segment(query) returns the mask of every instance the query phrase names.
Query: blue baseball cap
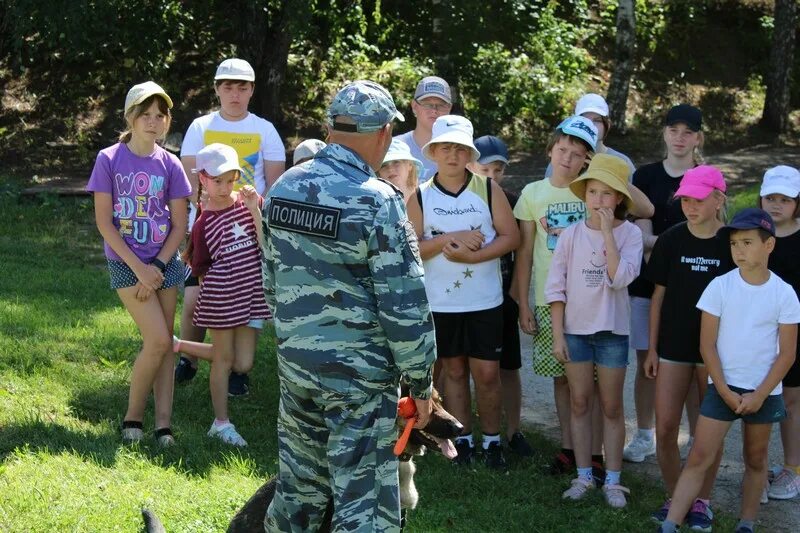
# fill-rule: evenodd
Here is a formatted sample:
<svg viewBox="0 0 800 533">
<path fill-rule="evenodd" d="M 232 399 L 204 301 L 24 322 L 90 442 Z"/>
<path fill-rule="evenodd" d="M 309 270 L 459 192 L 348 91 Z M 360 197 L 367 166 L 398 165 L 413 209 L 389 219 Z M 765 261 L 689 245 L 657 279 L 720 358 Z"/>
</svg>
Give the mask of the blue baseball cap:
<svg viewBox="0 0 800 533">
<path fill-rule="evenodd" d="M 757 208 L 746 208 L 736 214 L 733 218 L 730 223 L 718 230 L 717 235 L 723 238 L 727 238 L 732 230 L 738 230 L 761 229 L 767 231 L 770 235 L 775 236 L 776 232 L 774 222 L 771 216 L 764 210 Z"/>
<path fill-rule="evenodd" d="M 556 129 L 561 130 L 564 134 L 576 137 L 586 142 L 591 148 L 593 152 L 596 149 L 598 130 L 592 121 L 582 116 L 574 115 L 562 121 Z"/>
<path fill-rule="evenodd" d="M 506 144 L 502 140 L 495 136 L 489 135 L 485 135 L 475 140 L 474 144 L 480 154 L 477 162 L 483 165 L 496 161 L 499 161 L 505 164 L 509 163 L 509 156 Z"/>
<path fill-rule="evenodd" d="M 392 97 L 386 89 L 379 84 L 368 80 L 358 80 L 347 85 L 336 94 L 327 110 L 327 123 L 333 130 L 357 133 L 367 133 L 377 131 L 394 119 L 404 121 L 404 117 L 397 109 Z M 353 123 L 335 121 L 337 117 L 348 117 Z"/>
</svg>

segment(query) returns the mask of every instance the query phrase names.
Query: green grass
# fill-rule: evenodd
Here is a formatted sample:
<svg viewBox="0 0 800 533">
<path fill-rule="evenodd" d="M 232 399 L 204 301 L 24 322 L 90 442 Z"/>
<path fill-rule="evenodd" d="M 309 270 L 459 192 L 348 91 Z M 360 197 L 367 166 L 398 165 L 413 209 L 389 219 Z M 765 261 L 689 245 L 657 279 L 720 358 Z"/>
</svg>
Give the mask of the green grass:
<svg viewBox="0 0 800 533">
<path fill-rule="evenodd" d="M 204 434 L 212 418 L 207 382 L 208 366 L 203 364 L 193 383 L 176 389 L 173 427 L 179 445 L 164 451 L 157 449 L 150 437 L 138 447 L 121 447 L 118 428 L 126 405 L 129 373 L 140 342 L 136 328 L 109 287 L 99 236 L 94 228 L 91 202 L 87 200 L 20 200 L 13 190 L 0 190 L 0 209 L 4 220 L 0 245 L 0 531 L 140 531 L 142 505 L 155 510 L 170 531 L 223 531 L 232 515 L 276 468 L 276 436 L 277 384 L 274 347 L 269 330 L 260 339 L 250 397 L 231 402 L 231 416 L 251 446 L 237 451 L 209 440 Z M 513 462 L 509 475 L 496 475 L 479 467 L 472 471 L 457 470 L 435 453 L 420 459 L 417 480 L 421 496 L 420 507 L 409 515 L 409 531 L 567 531 L 574 528 L 605 531 L 646 531 L 652 529 L 647 515 L 661 504 L 662 491 L 656 483 L 625 473 L 625 481 L 632 491 L 631 505 L 623 511 L 610 511 L 598 493 L 579 503 L 563 503 L 560 496 L 569 478 L 551 478 L 540 473 L 555 447 L 539 435 L 532 437 L 541 454 L 532 462 Z M 144 425 L 152 430 L 152 419 L 147 417 Z M 733 522 L 723 518 L 722 524 L 729 529 Z"/>
</svg>

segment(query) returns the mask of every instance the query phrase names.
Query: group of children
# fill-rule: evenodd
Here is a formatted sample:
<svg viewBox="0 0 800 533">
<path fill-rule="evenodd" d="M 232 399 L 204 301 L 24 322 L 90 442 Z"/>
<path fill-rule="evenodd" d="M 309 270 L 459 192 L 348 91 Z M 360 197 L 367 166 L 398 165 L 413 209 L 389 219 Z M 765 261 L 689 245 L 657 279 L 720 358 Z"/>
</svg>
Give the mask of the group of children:
<svg viewBox="0 0 800 533">
<path fill-rule="evenodd" d="M 766 492 L 772 498 L 791 498 L 800 493 L 800 375 L 796 325 L 800 320 L 800 172 L 784 165 L 768 170 L 762 184 L 760 209 L 746 209 L 725 226 L 726 183 L 718 168 L 700 164 L 702 114 L 684 103 L 669 110 L 664 127 L 665 159 L 634 171 L 631 160 L 603 144 L 611 126 L 604 98 L 592 93 L 579 99 L 574 113 L 555 128 L 546 148 L 549 164 L 545 179 L 528 184 L 518 196 L 500 187 L 509 160 L 506 145 L 494 135 L 474 139 L 471 121 L 450 111 L 453 103 L 449 85 L 439 77 L 422 79 L 412 105 L 420 130 L 394 139 L 377 173 L 402 193 L 419 240 L 426 287 L 436 329 L 438 358 L 434 376 L 448 409 L 466 428 L 456 442 L 456 464 L 468 465 L 480 455 L 489 468 L 507 468 L 500 436 L 504 412 L 510 450 L 526 457 L 534 452 L 519 429 L 521 401 L 519 329 L 533 337 L 533 362 L 536 373 L 553 378 L 555 403 L 562 434 L 562 449 L 553 462 L 552 472 L 578 471 L 563 497 L 575 501 L 600 485 L 610 507 L 625 507 L 629 491 L 621 482 L 622 459 L 639 461 L 656 451 L 669 499 L 653 516 L 669 532 L 686 520 L 693 530 L 710 531 L 713 518 L 709 503 L 724 436 L 734 419 L 744 419 L 745 483 L 739 533 L 752 531 L 757 506 L 767 485 L 766 452 L 771 424 L 780 421 L 786 462 Z M 283 170 L 283 146 L 272 125 L 246 111 L 256 77 L 247 62 L 233 58 L 219 65 L 214 85 L 222 108 L 191 123 L 179 160 L 157 145 L 169 130 L 171 99 L 155 82 L 134 85 L 124 102 L 127 129 L 116 144 L 100 152 L 87 189 L 94 192 L 97 226 L 105 241 L 111 284 L 141 331 L 143 344 L 132 371 L 128 410 L 123 421 L 123 440 L 143 439 L 142 419 L 149 390 L 155 391 L 155 437 L 162 447 L 175 443 L 170 428 L 173 383 L 193 377 L 197 361 L 181 358 L 173 379 L 173 351 L 211 361 L 210 388 L 215 419 L 208 434 L 239 447 L 247 444 L 228 418 L 227 395 L 246 390 L 259 330 L 271 315 L 263 298 L 260 269 L 261 197 Z M 639 429 L 626 449 L 623 392 L 629 347 L 637 352 L 636 403 Z M 682 471 L 678 443 L 679 421 L 692 389 L 702 398 L 692 449 Z M 474 383 L 482 440 L 479 454 L 472 438 L 470 377 Z M 181 339 L 172 336 L 178 286 L 186 279 Z M 294 164 L 302 164 L 326 144 L 313 138 L 296 147 Z M 177 251 L 191 223 L 191 238 L 183 257 L 190 269 L 185 276 Z M 212 344 L 203 343 L 208 328 Z"/>
</svg>

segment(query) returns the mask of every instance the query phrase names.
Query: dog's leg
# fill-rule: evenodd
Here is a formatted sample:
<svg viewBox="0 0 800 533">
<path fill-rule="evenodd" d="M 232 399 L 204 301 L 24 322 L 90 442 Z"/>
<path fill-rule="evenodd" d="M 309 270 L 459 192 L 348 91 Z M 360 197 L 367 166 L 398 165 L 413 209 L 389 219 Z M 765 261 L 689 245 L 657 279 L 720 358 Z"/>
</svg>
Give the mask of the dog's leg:
<svg viewBox="0 0 800 533">
<path fill-rule="evenodd" d="M 399 476 L 400 498 L 401 509 L 414 509 L 418 502 L 419 496 L 414 481 L 414 476 L 416 469 L 412 459 L 408 461 L 401 461 L 399 464 Z"/>
</svg>

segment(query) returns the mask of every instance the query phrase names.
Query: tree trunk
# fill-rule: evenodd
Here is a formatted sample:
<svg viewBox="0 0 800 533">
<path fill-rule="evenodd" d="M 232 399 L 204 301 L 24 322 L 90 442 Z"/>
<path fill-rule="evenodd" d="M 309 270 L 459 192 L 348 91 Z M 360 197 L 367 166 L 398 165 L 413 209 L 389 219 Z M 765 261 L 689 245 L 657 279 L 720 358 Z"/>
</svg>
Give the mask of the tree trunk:
<svg viewBox="0 0 800 533">
<path fill-rule="evenodd" d="M 779 134 L 787 132 L 790 100 L 791 74 L 793 61 L 797 18 L 797 0 L 775 0 L 774 17 L 774 26 L 770 59 L 770 66 L 767 78 L 767 87 L 764 108 L 760 124 L 769 130 Z"/>
<path fill-rule="evenodd" d="M 289 49 L 292 39 L 292 20 L 302 20 L 306 10 L 306 3 L 298 0 L 287 0 L 281 3 L 279 8 L 271 9 L 262 2 L 244 1 L 239 3 L 239 44 L 240 57 L 249 61 L 256 72 L 256 89 L 250 105 L 250 110 L 274 123 L 279 128 L 285 123 L 281 107 L 280 95 L 286 72 Z"/>
<path fill-rule="evenodd" d="M 636 38 L 635 25 L 635 0 L 619 0 L 618 4 L 616 34 L 615 57 L 615 63 L 610 82 L 607 95 L 607 100 L 610 110 L 610 118 L 615 128 L 624 134 L 627 128 L 625 120 L 630 82 L 634 67 Z"/>
</svg>

